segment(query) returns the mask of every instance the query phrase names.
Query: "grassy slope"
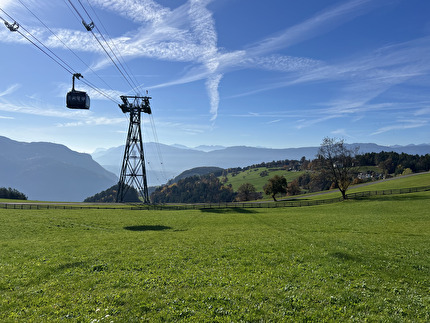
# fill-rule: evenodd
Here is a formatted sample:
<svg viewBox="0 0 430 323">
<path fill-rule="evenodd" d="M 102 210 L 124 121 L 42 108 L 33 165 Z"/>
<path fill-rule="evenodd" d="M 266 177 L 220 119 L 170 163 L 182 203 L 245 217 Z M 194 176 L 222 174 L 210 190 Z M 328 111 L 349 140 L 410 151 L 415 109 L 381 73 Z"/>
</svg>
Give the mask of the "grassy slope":
<svg viewBox="0 0 430 323">
<path fill-rule="evenodd" d="M 410 176 L 399 176 L 388 180 L 378 181 L 371 184 L 367 186 L 363 186 L 356 188 L 353 186 L 351 186 L 350 191 L 353 192 L 376 190 L 394 189 L 403 188 L 417 187 L 430 185 L 430 172 L 426 172 L 428 173 L 414 174 Z"/>
<path fill-rule="evenodd" d="M 427 186 L 430 185 L 430 172 L 426 172 L 428 173 L 414 174 L 411 176 L 400 176 L 386 180 L 370 182 L 365 185 L 355 185 L 349 187 L 347 194 L 350 193 L 369 191 L 407 188 Z M 314 199 L 328 199 L 342 196 L 338 189 L 335 189 L 330 191 L 323 191 L 321 195 L 313 195 L 319 192 L 307 194 L 297 197 L 301 198 Z"/>
<path fill-rule="evenodd" d="M 240 172 L 237 176 L 232 176 L 232 174 L 228 174 L 227 179 L 228 177 L 228 182 L 225 184 L 232 184 L 234 191 L 237 191 L 240 185 L 244 183 L 249 183 L 253 184 L 258 192 L 263 192 L 263 187 L 268 181 L 272 177 L 276 175 L 283 176 L 286 178 L 288 183 L 297 178 L 305 172 L 291 172 L 284 170 L 269 171 L 266 167 L 256 168 Z M 270 172 L 268 176 L 261 177 L 260 173 L 265 170 Z"/>
<path fill-rule="evenodd" d="M 0 321 L 49 321 L 70 318 L 80 321 L 108 319 L 113 322 L 148 320 L 240 321 L 300 321 L 304 320 L 325 321 L 363 320 L 380 321 L 430 321 L 430 300 L 428 287 L 430 283 L 430 192 L 394 196 L 384 196 L 369 200 L 353 201 L 315 207 L 260 210 L 164 211 L 89 210 L 0 210 Z"/>
</svg>

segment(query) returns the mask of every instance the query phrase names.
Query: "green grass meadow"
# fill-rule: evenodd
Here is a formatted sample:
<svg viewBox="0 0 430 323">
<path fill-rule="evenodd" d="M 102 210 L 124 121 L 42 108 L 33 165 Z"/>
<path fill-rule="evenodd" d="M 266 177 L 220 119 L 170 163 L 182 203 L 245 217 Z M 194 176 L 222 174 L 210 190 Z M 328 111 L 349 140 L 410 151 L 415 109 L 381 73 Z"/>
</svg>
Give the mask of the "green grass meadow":
<svg viewBox="0 0 430 323">
<path fill-rule="evenodd" d="M 300 171 L 276 170 L 271 170 L 266 167 L 261 167 L 259 168 L 253 168 L 240 172 L 236 175 L 228 174 L 227 179 L 229 180 L 224 184 L 231 184 L 234 191 L 237 191 L 240 186 L 245 183 L 249 183 L 253 184 L 258 192 L 263 192 L 263 186 L 267 183 L 270 178 L 276 175 L 283 176 L 286 178 L 288 183 L 297 178 L 306 172 Z M 263 177 L 259 174 L 264 171 L 268 171 L 268 175 Z"/>
<path fill-rule="evenodd" d="M 305 321 L 392 322 L 430 322 L 430 191 L 402 195 L 382 196 L 313 207 L 266 209 L 212 209 L 181 211 L 92 210 L 0 210 L 0 322 L 48 322 L 55 321 L 88 322 L 188 321 L 203 322 L 301 322 Z"/>
</svg>

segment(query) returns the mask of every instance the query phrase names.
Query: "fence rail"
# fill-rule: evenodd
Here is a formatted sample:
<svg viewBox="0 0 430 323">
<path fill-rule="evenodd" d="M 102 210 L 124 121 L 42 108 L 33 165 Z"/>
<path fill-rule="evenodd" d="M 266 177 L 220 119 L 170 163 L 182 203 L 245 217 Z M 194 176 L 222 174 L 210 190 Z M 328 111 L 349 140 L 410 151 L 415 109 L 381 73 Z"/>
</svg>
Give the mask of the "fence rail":
<svg viewBox="0 0 430 323">
<path fill-rule="evenodd" d="M 430 190 L 430 186 L 424 186 L 420 187 L 409 188 L 395 189 L 384 190 L 372 191 L 368 191 L 353 193 L 348 194 L 347 197 L 351 199 L 354 199 L 379 195 L 389 195 L 406 194 L 410 193 L 428 191 Z"/>
<path fill-rule="evenodd" d="M 95 205 L 79 205 L 73 204 L 69 205 L 50 203 L 27 203 L 23 202 L 19 203 L 0 203 L 0 209 L 44 210 L 49 209 L 77 210 L 88 209 L 113 209 L 136 210 L 188 210 L 217 209 L 234 208 L 238 209 L 253 208 L 274 208 L 297 207 L 313 206 L 337 203 L 343 201 L 341 196 L 336 198 L 317 200 L 307 200 L 299 198 L 294 200 L 288 200 L 276 202 L 242 202 L 220 203 L 177 204 L 141 204 L 119 205 L 111 204 L 104 206 L 99 204 Z M 423 186 L 421 187 L 395 189 L 372 191 L 367 191 L 347 194 L 347 199 L 357 199 L 380 195 L 392 195 L 405 194 L 417 192 L 430 191 L 430 186 Z"/>
</svg>

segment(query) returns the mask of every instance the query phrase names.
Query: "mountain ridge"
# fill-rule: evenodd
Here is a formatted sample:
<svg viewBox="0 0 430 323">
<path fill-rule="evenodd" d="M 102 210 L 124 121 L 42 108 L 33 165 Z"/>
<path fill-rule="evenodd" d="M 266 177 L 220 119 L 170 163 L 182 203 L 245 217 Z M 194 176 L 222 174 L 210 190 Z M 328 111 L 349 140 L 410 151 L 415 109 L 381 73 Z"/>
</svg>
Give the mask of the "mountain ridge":
<svg viewBox="0 0 430 323">
<path fill-rule="evenodd" d="M 14 188 L 24 193 L 29 199 L 51 201 L 82 201 L 87 197 L 115 184 L 118 180 L 116 175 L 108 171 L 94 161 L 91 155 L 74 151 L 63 145 L 46 142 L 21 142 L 0 136 L 0 186 Z"/>
<path fill-rule="evenodd" d="M 164 184 L 168 181 L 184 171 L 197 167 L 218 167 L 225 168 L 244 167 L 265 162 L 288 159 L 293 160 L 300 160 L 303 156 L 307 159 L 314 159 L 318 151 L 319 147 L 310 147 L 288 148 L 281 149 L 277 148 L 266 148 L 247 146 L 234 146 L 208 151 L 200 151 L 195 148 L 180 148 L 176 145 L 168 145 L 152 143 L 145 143 L 144 152 L 147 163 L 148 185 L 153 186 Z M 382 151 L 424 155 L 430 153 L 430 144 L 412 145 L 395 147 L 378 145 L 373 143 L 355 143 L 346 145 L 350 147 L 360 146 L 359 153 L 378 152 Z M 100 151 L 96 154 L 92 154 L 93 158 L 101 165 L 112 172 L 119 174 L 124 149 L 124 145 L 110 148 L 103 152 Z M 162 161 L 158 160 L 160 152 L 162 157 Z"/>
</svg>

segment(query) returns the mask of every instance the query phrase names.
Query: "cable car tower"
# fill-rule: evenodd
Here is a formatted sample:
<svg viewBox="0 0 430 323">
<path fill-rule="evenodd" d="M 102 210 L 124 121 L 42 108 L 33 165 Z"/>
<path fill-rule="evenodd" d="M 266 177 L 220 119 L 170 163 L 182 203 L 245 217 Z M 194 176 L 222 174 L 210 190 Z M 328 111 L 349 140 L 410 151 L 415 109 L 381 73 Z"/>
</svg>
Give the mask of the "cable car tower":
<svg viewBox="0 0 430 323">
<path fill-rule="evenodd" d="M 143 141 L 141 127 L 141 113 L 151 114 L 150 101 L 151 97 L 145 96 L 120 96 L 123 103 L 118 105 L 124 113 L 129 113 L 130 117 L 129 121 L 129 125 L 122 166 L 118 186 L 117 197 L 116 202 L 123 202 L 128 189 L 132 186 L 136 188 L 138 192 L 142 197 L 144 203 L 150 203 L 148 191 L 144 153 L 143 146 Z M 132 102 L 129 101 L 130 98 Z"/>
</svg>

